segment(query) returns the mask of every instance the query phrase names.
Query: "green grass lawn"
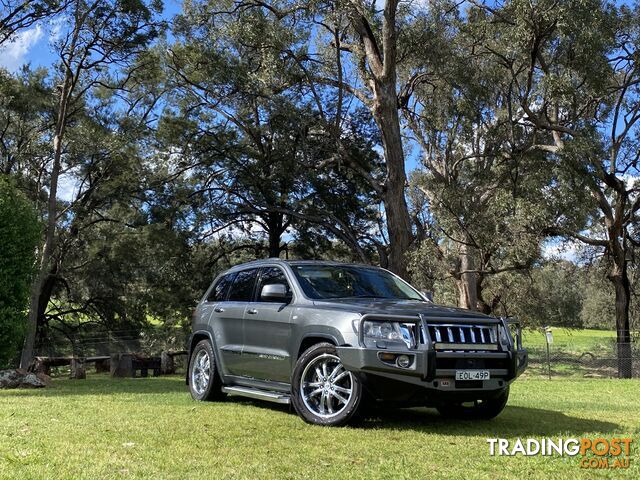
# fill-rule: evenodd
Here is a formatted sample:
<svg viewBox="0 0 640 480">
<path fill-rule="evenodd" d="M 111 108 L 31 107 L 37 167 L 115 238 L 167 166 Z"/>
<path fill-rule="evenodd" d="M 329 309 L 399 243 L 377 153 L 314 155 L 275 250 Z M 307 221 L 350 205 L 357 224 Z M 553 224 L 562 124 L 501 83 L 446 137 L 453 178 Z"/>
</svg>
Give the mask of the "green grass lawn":
<svg viewBox="0 0 640 480">
<path fill-rule="evenodd" d="M 307 425 L 285 407 L 237 398 L 218 403 L 197 403 L 191 400 L 181 377 L 118 380 L 96 375 L 84 381 L 56 380 L 56 389 L 0 391 L 0 477 L 15 479 L 44 478 L 248 478 L 343 478 L 488 479 L 511 478 L 593 478 L 597 475 L 612 478 L 640 478 L 639 456 L 640 448 L 640 380 L 520 380 L 514 384 L 509 405 L 500 417 L 490 422 L 455 421 L 442 419 L 433 410 L 421 409 L 388 411 L 356 428 L 326 428 Z M 516 438 L 633 436 L 630 470 L 589 471 L 578 467 L 578 457 L 489 457 L 487 437 Z"/>
</svg>

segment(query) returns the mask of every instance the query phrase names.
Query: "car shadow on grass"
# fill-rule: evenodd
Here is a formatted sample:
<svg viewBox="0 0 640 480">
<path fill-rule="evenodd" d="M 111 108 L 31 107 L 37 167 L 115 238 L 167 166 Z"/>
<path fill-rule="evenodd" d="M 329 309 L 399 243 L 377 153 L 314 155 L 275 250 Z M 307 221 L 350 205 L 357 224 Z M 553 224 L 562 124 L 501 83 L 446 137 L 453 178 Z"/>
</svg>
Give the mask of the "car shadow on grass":
<svg viewBox="0 0 640 480">
<path fill-rule="evenodd" d="M 435 409 L 423 408 L 404 409 L 398 408 L 377 408 L 369 412 L 366 417 L 351 428 L 367 430 L 409 430 L 453 436 L 480 436 L 493 437 L 532 436 L 548 437 L 553 436 L 581 436 L 587 433 L 610 433 L 624 430 L 621 425 L 611 422 L 570 416 L 560 411 L 516 406 L 507 406 L 500 416 L 490 420 L 458 420 L 442 417 Z M 295 416 L 292 406 L 280 405 L 258 400 L 235 396 L 230 396 L 224 401 L 260 409 L 283 413 L 289 412 Z"/>
<path fill-rule="evenodd" d="M 460 420 L 450 419 L 440 416 L 436 410 L 424 408 L 408 409 L 381 409 L 374 411 L 370 417 L 361 424 L 360 428 L 391 429 L 403 429 L 448 435 L 481 436 L 493 437 L 528 436 L 538 436 L 542 437 L 557 436 L 579 436 L 592 432 L 609 433 L 623 430 L 620 425 L 612 422 L 571 416 L 560 411 L 516 406 L 507 406 L 499 416 L 491 420 Z"/>
</svg>

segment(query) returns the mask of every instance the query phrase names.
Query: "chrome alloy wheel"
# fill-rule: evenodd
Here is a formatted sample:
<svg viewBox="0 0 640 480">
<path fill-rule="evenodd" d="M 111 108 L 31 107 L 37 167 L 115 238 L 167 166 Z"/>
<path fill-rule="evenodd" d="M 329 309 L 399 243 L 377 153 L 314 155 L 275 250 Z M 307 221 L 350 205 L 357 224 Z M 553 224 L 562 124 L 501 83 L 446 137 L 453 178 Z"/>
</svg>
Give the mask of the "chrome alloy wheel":
<svg viewBox="0 0 640 480">
<path fill-rule="evenodd" d="M 211 360 L 208 353 L 205 349 L 201 349 L 197 354 L 193 364 L 191 375 L 191 383 L 195 391 L 198 395 L 202 395 L 208 387 L 211 373 Z"/>
<path fill-rule="evenodd" d="M 347 406 L 352 396 L 354 379 L 351 372 L 346 370 L 337 356 L 326 353 L 313 359 L 305 368 L 302 375 L 300 394 L 303 402 L 307 409 L 317 416 L 324 418 L 330 418 L 340 414 Z"/>
</svg>

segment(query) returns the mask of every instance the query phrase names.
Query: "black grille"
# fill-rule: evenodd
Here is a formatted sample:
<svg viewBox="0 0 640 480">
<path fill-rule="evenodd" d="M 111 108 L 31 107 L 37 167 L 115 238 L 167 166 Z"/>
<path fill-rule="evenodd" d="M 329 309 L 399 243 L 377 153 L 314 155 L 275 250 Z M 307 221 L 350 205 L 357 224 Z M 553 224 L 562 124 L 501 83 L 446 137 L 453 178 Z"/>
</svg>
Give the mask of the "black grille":
<svg viewBox="0 0 640 480">
<path fill-rule="evenodd" d="M 432 341 L 438 350 L 497 350 L 497 325 L 439 324 L 429 324 L 427 328 Z"/>
</svg>

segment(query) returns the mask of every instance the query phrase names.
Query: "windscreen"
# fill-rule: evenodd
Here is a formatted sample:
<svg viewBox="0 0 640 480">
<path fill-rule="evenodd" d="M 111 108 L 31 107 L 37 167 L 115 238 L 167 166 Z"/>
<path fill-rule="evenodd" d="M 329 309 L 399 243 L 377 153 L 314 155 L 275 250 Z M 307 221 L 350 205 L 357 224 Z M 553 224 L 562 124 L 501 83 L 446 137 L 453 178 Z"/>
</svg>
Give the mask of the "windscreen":
<svg viewBox="0 0 640 480">
<path fill-rule="evenodd" d="M 294 265 L 292 267 L 306 296 L 313 299 L 360 298 L 373 298 L 411 300 L 423 300 L 419 293 L 406 283 L 397 277 L 381 269 L 355 266 L 311 265 Z"/>
</svg>

